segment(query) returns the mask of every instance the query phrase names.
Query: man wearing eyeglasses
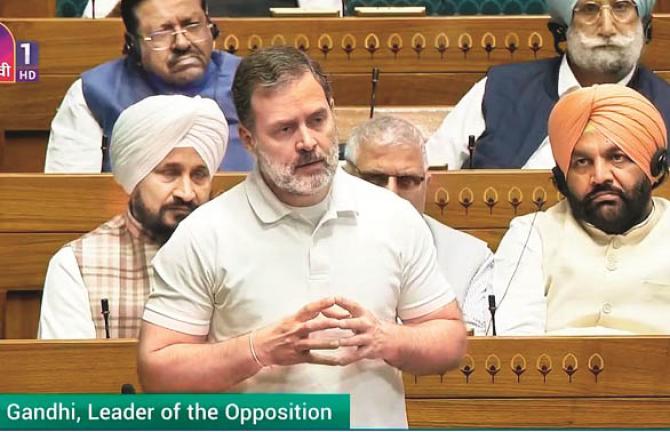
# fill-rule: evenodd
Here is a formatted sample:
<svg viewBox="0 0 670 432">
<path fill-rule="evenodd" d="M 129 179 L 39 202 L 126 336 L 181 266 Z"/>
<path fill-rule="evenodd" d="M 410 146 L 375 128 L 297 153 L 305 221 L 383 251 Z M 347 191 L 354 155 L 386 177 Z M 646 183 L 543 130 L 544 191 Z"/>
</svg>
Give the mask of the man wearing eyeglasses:
<svg viewBox="0 0 670 432">
<path fill-rule="evenodd" d="M 208 17 L 206 0 L 122 0 L 121 12 L 126 30 L 124 50 L 125 56 L 86 71 L 69 89 L 52 123 L 45 164 L 45 172 L 93 172 L 110 171 L 109 145 L 114 124 L 124 109 L 149 96 L 165 94 L 179 94 L 187 96 L 200 96 L 216 100 L 231 127 L 228 149 L 220 169 L 245 171 L 252 166 L 252 159 L 240 142 L 237 128 L 238 118 L 232 99 L 231 86 L 240 58 L 214 49 L 214 41 L 219 31 Z"/>
<path fill-rule="evenodd" d="M 567 53 L 558 57 L 523 63 L 497 66 L 490 69 L 486 77 L 475 85 L 456 106 L 427 144 L 429 165 L 448 165 L 451 170 L 470 165 L 475 168 L 520 168 L 549 169 L 555 166 L 547 133 L 547 124 L 550 112 L 556 102 L 571 89 L 609 83 L 629 86 L 646 96 L 663 115 L 666 121 L 670 121 L 670 86 L 652 72 L 639 64 L 645 43 L 651 40 L 651 16 L 656 0 L 546 0 L 551 18 L 549 26 L 555 36 L 557 52 L 563 54 L 558 43 L 566 41 Z M 474 153 L 468 150 L 468 136 L 478 137 Z"/>
<path fill-rule="evenodd" d="M 346 165 L 345 170 L 369 182 L 388 189 L 400 197 L 410 202 L 423 217 L 431 232 L 437 251 L 438 264 L 445 277 L 455 291 L 458 302 L 461 307 L 465 324 L 478 335 L 485 335 L 487 319 L 487 294 L 489 294 L 493 264 L 493 255 L 486 243 L 474 237 L 451 228 L 424 214 L 426 199 L 426 192 L 430 179 L 425 150 L 425 138 L 415 126 L 402 119 L 388 116 L 375 118 L 361 125 L 352 131 L 345 150 Z"/>
</svg>

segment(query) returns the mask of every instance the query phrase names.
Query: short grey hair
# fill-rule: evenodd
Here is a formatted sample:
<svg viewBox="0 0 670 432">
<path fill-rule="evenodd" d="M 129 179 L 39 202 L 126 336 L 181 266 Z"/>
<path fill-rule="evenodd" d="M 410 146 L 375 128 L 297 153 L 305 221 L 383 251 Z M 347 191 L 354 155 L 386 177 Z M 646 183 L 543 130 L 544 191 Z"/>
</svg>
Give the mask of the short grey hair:
<svg viewBox="0 0 670 432">
<path fill-rule="evenodd" d="M 357 166 L 361 146 L 370 145 L 378 146 L 411 145 L 419 147 L 423 157 L 424 169 L 427 169 L 428 165 L 426 149 L 426 139 L 419 129 L 409 121 L 397 117 L 389 116 L 381 116 L 365 122 L 353 129 L 345 147 L 345 159 Z"/>
</svg>

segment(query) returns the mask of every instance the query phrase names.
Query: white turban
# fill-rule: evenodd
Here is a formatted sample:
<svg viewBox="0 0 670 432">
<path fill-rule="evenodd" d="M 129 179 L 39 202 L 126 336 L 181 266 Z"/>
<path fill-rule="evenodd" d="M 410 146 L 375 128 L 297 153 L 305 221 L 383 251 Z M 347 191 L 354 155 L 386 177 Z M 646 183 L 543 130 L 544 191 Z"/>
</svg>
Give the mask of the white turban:
<svg viewBox="0 0 670 432">
<path fill-rule="evenodd" d="M 573 16 L 573 11 L 578 1 L 579 0 L 547 0 L 548 11 L 554 21 L 558 22 L 560 24 L 571 25 Z M 637 6 L 639 15 L 643 20 L 647 20 L 651 16 L 656 0 L 633 0 Z"/>
<path fill-rule="evenodd" d="M 228 124 L 221 110 L 215 101 L 197 96 L 193 98 L 181 95 L 160 95 L 146 98 L 124 110 L 114 125 L 111 143 L 111 161 L 112 171 L 116 180 L 128 194 L 132 193 L 137 184 L 149 174 L 175 147 L 191 147 L 197 152 L 209 169 L 210 178 L 216 173 L 225 153 L 229 133 Z"/>
</svg>

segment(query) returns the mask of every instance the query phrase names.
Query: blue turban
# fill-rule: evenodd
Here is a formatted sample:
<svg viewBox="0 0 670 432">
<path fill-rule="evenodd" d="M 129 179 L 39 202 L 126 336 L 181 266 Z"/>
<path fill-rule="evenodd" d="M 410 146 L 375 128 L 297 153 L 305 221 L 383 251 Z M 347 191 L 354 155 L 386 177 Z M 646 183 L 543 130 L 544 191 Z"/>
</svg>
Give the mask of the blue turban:
<svg viewBox="0 0 670 432">
<path fill-rule="evenodd" d="M 577 3 L 577 0 L 547 0 L 548 11 L 551 16 L 552 20 L 560 24 L 569 25 L 571 24 L 573 15 L 573 10 Z M 633 0 L 636 4 L 638 9 L 639 15 L 645 22 L 651 15 L 656 2 L 656 0 Z"/>
</svg>

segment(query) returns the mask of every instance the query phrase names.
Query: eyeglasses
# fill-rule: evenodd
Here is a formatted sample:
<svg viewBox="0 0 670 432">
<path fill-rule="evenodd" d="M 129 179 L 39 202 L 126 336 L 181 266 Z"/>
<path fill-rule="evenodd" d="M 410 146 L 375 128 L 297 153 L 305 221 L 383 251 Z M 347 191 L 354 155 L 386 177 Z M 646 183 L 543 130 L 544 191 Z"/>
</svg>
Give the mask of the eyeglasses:
<svg viewBox="0 0 670 432">
<path fill-rule="evenodd" d="M 391 177 L 395 178 L 398 189 L 407 190 L 411 190 L 420 186 L 425 181 L 425 176 L 405 175 L 398 176 L 396 175 L 390 175 L 383 173 L 361 171 L 355 164 L 348 160 L 347 162 L 356 172 L 356 176 L 368 182 L 381 187 L 387 187 L 389 180 Z"/>
<path fill-rule="evenodd" d="M 210 23 L 199 22 L 186 25 L 180 30 L 162 30 L 153 32 L 144 37 L 143 40 L 147 41 L 152 50 L 159 51 L 166 50 L 170 48 L 176 36 L 180 34 L 184 35 L 191 43 L 201 42 L 209 37 L 211 27 L 214 25 Z"/>
<path fill-rule="evenodd" d="M 604 9 L 610 9 L 612 15 L 615 20 L 621 23 L 628 23 L 638 17 L 637 7 L 632 1 L 626 0 L 620 0 L 612 4 L 603 4 L 593 1 L 589 1 L 574 9 L 574 16 L 579 19 L 584 23 L 588 25 L 596 24 L 601 14 Z"/>
</svg>

